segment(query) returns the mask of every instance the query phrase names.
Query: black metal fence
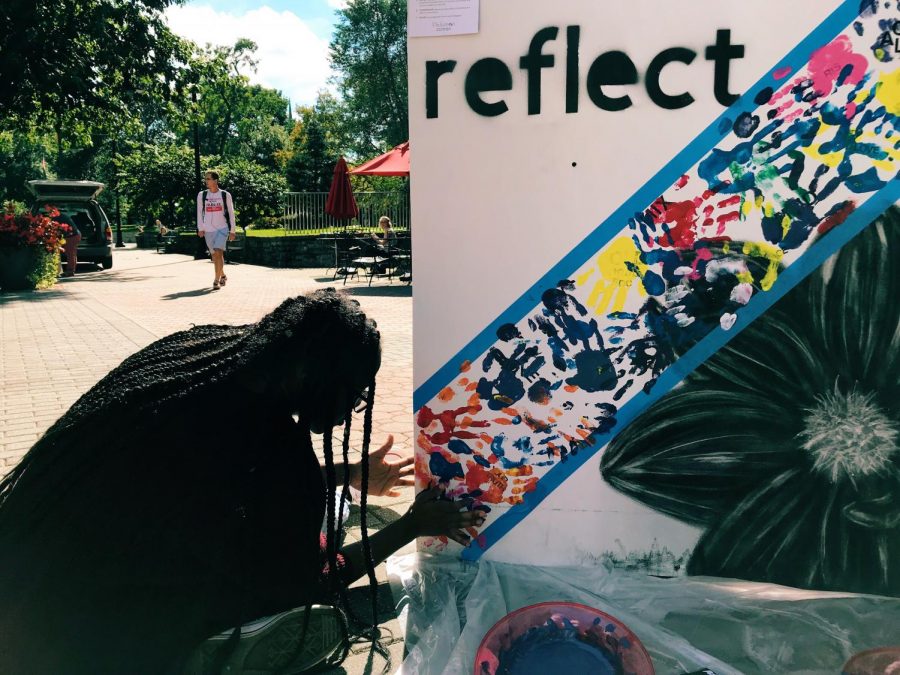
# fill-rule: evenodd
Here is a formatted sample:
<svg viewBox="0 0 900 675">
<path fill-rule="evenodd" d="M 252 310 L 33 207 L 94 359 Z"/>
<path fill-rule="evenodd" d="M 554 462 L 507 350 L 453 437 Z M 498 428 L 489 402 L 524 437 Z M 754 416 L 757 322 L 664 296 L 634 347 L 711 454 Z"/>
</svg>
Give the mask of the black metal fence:
<svg viewBox="0 0 900 675">
<path fill-rule="evenodd" d="M 381 215 L 391 218 L 395 230 L 410 230 L 410 215 L 409 194 L 405 190 L 396 192 L 355 192 L 354 196 L 360 209 L 359 217 L 349 222 L 340 221 L 324 213 L 328 193 L 322 192 L 285 193 L 282 220 L 283 226 L 286 230 L 315 232 L 320 231 L 332 231 L 348 225 L 367 228 L 375 228 Z"/>
</svg>

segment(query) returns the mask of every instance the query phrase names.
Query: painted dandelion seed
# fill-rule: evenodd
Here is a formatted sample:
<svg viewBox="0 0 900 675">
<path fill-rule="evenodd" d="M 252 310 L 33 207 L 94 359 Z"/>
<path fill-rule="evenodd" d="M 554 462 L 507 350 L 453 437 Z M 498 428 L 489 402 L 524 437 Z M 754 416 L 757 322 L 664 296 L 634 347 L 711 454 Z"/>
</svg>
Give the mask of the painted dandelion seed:
<svg viewBox="0 0 900 675">
<path fill-rule="evenodd" d="M 798 436 L 803 448 L 812 455 L 815 469 L 823 472 L 835 482 L 842 478 L 862 478 L 888 469 L 891 456 L 897 453 L 898 424 L 886 416 L 874 401 L 874 394 L 861 394 L 853 390 L 844 396 L 836 386 L 835 392 L 818 396 L 816 407 L 809 410 L 804 422 L 806 427 Z"/>
</svg>

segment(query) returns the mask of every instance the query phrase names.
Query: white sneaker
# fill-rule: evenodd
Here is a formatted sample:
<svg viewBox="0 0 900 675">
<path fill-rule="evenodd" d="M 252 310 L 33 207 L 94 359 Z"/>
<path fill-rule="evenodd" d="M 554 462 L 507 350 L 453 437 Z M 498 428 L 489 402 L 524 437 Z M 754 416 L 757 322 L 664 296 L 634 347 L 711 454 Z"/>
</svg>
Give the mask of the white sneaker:
<svg viewBox="0 0 900 675">
<path fill-rule="evenodd" d="M 346 638 L 346 624 L 342 612 L 336 607 L 315 605 L 309 609 L 309 619 L 305 637 L 303 631 L 306 609 L 301 607 L 242 626 L 238 643 L 224 663 L 221 673 L 252 675 L 269 675 L 275 673 L 287 675 L 296 675 L 321 665 L 340 649 Z M 207 640 L 192 653 L 184 670 L 184 675 L 206 675 L 233 631 L 229 630 Z"/>
</svg>

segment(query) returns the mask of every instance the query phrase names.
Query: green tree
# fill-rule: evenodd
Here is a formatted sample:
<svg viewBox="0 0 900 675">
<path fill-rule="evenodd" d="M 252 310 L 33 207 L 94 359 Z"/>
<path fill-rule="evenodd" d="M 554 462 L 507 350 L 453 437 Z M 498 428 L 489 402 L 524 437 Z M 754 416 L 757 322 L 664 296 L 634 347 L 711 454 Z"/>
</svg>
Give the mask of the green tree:
<svg viewBox="0 0 900 675">
<path fill-rule="evenodd" d="M 338 12 L 339 17 L 330 47 L 331 62 L 336 74 L 335 79 L 347 109 L 347 129 L 353 140 L 353 150 L 360 156 L 365 157 L 408 140 L 408 111 L 406 29 L 407 9 L 405 0 L 350 0 L 346 8 Z"/>
<path fill-rule="evenodd" d="M 293 155 L 288 162 L 286 171 L 288 184 L 292 190 L 302 192 L 324 192 L 329 190 L 337 157 L 328 156 L 325 132 L 316 116 L 311 116 L 306 124 L 299 123 L 298 127 L 301 132 L 295 136 L 295 141 L 298 145 Z"/>
<path fill-rule="evenodd" d="M 146 222 L 158 217 L 171 225 L 192 225 L 195 221 L 196 189 L 193 152 L 189 146 L 172 144 L 168 145 L 139 145 L 116 159 L 120 188 L 128 197 L 132 221 Z M 214 166 L 216 157 L 204 157 L 202 166 Z"/>
<path fill-rule="evenodd" d="M 27 181 L 34 179 L 43 179 L 49 177 L 46 158 L 51 152 L 48 141 L 33 130 L 20 133 L 0 132 L 0 195 L 2 201 L 13 200 L 26 202 L 31 199 L 26 187 Z"/>
<path fill-rule="evenodd" d="M 264 167 L 246 159 L 234 158 L 222 167 L 222 187 L 231 193 L 234 201 L 236 223 L 245 229 L 249 225 L 255 223 L 262 217 L 274 217 L 281 214 L 283 194 L 287 191 L 287 184 L 283 176 L 268 170 Z"/>
<path fill-rule="evenodd" d="M 0 5 L 0 121 L 7 126 L 22 126 L 37 118 L 62 118 L 95 119 L 100 112 L 109 115 L 128 115 L 130 102 L 148 97 L 169 97 L 177 92 L 182 67 L 188 55 L 186 43 L 171 32 L 164 21 L 163 11 L 180 0 L 5 0 Z"/>
<path fill-rule="evenodd" d="M 213 47 L 197 48 L 191 62 L 190 75 L 196 85 L 199 100 L 196 109 L 200 129 L 201 151 L 220 156 L 223 160 L 236 156 L 259 162 L 273 169 L 277 167 L 277 154 L 284 150 L 288 138 L 289 112 L 287 99 L 278 91 L 250 84 L 248 74 L 256 70 L 256 43 L 242 38 L 230 47 Z M 193 117 L 189 114 L 178 120 L 178 136 L 185 142 L 191 142 Z"/>
</svg>

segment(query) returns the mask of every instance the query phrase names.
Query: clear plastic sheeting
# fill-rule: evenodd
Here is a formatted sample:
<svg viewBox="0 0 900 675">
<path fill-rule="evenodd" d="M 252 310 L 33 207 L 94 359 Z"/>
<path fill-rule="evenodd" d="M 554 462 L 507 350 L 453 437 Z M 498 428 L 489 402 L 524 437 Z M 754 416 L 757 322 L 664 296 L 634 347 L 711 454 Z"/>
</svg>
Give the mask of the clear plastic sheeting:
<svg viewBox="0 0 900 675">
<path fill-rule="evenodd" d="M 403 675 L 472 675 L 476 650 L 487 631 L 509 612 L 538 602 L 561 601 L 582 603 L 616 616 L 637 635 L 652 657 L 657 674 L 668 675 L 710 669 L 719 675 L 743 673 L 839 673 L 843 664 L 854 654 L 870 648 L 900 644 L 900 599 L 800 590 L 776 585 L 727 579 L 690 577 L 658 578 L 640 573 L 596 567 L 550 568 L 489 562 L 469 563 L 447 557 L 415 554 L 390 558 L 388 569 L 406 631 L 407 656 L 399 672 Z"/>
</svg>

